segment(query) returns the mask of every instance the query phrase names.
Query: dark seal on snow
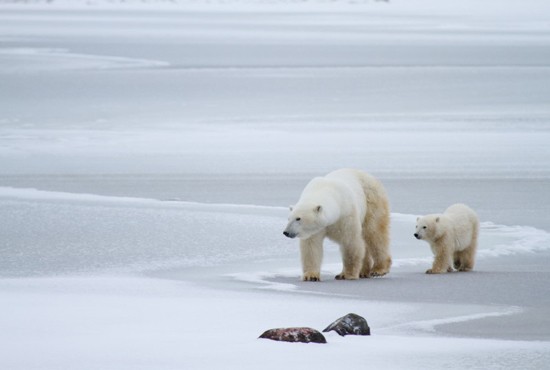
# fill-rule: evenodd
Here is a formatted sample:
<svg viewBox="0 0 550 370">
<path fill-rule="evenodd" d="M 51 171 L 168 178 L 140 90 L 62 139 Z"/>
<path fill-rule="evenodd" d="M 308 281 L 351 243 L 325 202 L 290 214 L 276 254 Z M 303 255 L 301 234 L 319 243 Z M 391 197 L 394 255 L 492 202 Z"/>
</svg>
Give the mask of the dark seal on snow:
<svg viewBox="0 0 550 370">
<path fill-rule="evenodd" d="M 271 339 L 271 340 L 291 342 L 314 343 L 326 343 L 325 337 L 318 331 L 314 329 L 305 327 L 299 328 L 281 328 L 268 330 L 263 333 L 259 338 Z"/>
<path fill-rule="evenodd" d="M 333 330 L 337 332 L 340 336 L 351 335 L 370 335 L 370 328 L 364 318 L 355 314 L 351 313 L 341 318 L 340 318 L 328 326 L 323 332 L 328 332 Z"/>
</svg>

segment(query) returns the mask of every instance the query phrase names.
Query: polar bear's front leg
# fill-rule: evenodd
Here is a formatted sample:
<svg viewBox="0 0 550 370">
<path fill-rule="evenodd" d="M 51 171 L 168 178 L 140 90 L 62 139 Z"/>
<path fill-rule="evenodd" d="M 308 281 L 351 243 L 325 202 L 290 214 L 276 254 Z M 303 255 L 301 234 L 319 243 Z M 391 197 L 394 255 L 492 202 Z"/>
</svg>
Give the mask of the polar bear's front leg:
<svg viewBox="0 0 550 370">
<path fill-rule="evenodd" d="M 323 243 L 324 235 L 318 234 L 306 239 L 301 239 L 300 244 L 301 258 L 303 274 L 302 279 L 304 281 L 321 281 L 320 270 L 323 257 Z"/>
<path fill-rule="evenodd" d="M 435 254 L 433 263 L 432 268 L 426 271 L 427 274 L 441 274 L 449 272 L 452 272 L 452 267 L 453 249 L 451 242 L 446 240 L 442 240 L 436 244 L 432 246 L 432 250 L 433 250 Z"/>
<path fill-rule="evenodd" d="M 369 278 L 373 276 L 371 272 L 373 265 L 373 259 L 371 255 L 368 246 L 365 250 L 365 255 L 363 261 L 362 267 L 360 273 L 360 278 Z"/>
<path fill-rule="evenodd" d="M 361 269 L 363 265 L 363 261 L 365 257 L 366 249 L 364 241 L 359 234 L 347 242 L 340 245 L 343 263 L 343 271 L 339 275 L 335 276 L 335 279 L 340 280 L 354 280 L 359 278 Z"/>
</svg>

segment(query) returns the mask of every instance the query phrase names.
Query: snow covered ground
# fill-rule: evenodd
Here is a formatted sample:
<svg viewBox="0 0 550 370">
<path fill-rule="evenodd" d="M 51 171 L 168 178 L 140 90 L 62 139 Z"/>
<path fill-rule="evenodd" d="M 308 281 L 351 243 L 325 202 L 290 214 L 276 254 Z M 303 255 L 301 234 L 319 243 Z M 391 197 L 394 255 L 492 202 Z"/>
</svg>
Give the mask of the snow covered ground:
<svg viewBox="0 0 550 370">
<path fill-rule="evenodd" d="M 545 369 L 550 361 L 550 212 L 550 7 L 543 1 L 391 1 L 280 2 L 236 1 L 115 2 L 66 0 L 49 3 L 0 3 L 0 337 L 1 369 L 237 369 L 369 366 L 390 369 Z M 283 237 L 288 205 L 294 203 L 309 179 L 341 167 L 362 168 L 382 179 L 392 202 L 392 271 L 387 277 L 356 281 L 334 281 L 341 265 L 337 246 L 327 242 L 322 283 L 301 283 L 297 242 Z M 432 261 L 428 245 L 413 238 L 415 215 L 442 211 L 453 202 L 464 202 L 479 212 L 482 223 L 479 258 L 474 272 L 431 276 L 423 274 Z M 256 339 L 265 329 L 307 325 L 320 330 L 350 311 L 366 317 L 373 336 L 345 339 L 329 332 L 326 345 L 280 343 Z"/>
</svg>

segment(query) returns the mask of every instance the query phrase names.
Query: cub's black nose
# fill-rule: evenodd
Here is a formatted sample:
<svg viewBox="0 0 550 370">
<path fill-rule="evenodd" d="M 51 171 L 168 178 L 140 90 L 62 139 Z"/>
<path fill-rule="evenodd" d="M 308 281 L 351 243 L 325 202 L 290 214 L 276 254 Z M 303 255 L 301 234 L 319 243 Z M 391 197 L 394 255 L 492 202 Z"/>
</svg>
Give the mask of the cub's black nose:
<svg viewBox="0 0 550 370">
<path fill-rule="evenodd" d="M 418 234 L 416 233 L 413 235 L 417 238 L 418 238 Z"/>
<path fill-rule="evenodd" d="M 284 231 L 283 234 L 288 237 L 289 237 L 289 233 L 286 231 Z"/>
</svg>

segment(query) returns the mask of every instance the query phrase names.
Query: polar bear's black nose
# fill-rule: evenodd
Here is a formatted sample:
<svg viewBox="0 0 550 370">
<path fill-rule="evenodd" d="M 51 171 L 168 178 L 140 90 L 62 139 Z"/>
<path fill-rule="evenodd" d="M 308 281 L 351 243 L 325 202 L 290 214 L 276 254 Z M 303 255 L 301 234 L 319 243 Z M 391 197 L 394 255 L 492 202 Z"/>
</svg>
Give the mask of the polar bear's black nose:
<svg viewBox="0 0 550 370">
<path fill-rule="evenodd" d="M 289 237 L 290 234 L 286 231 L 284 231 L 283 234 L 288 237 Z"/>
<path fill-rule="evenodd" d="M 416 233 L 413 235 L 417 238 L 418 238 L 418 234 Z"/>
</svg>

